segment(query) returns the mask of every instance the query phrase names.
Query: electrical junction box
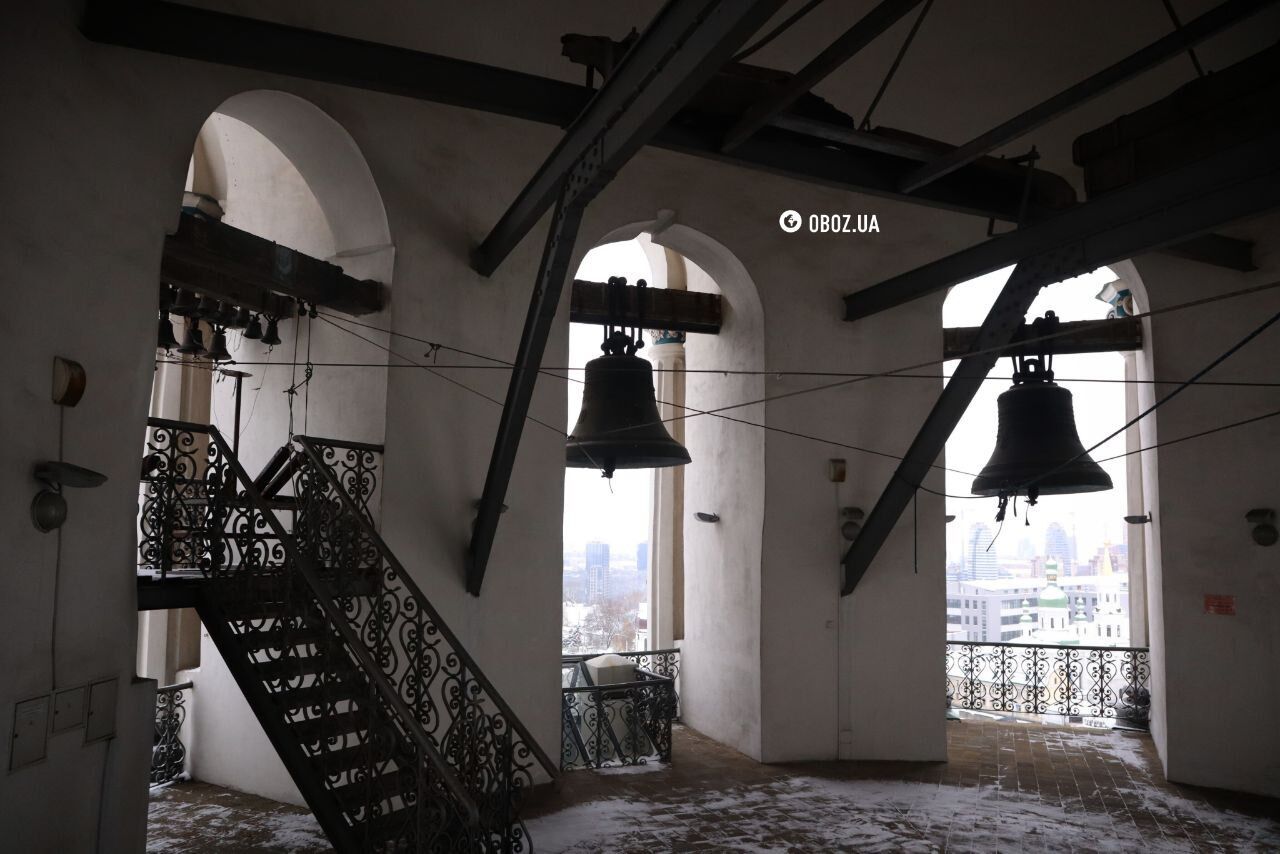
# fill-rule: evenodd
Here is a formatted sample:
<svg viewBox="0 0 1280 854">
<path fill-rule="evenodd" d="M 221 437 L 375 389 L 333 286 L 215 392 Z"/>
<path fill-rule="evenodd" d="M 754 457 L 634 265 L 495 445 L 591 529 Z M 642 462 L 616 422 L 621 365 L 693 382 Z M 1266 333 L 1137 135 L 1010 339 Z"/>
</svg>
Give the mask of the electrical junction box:
<svg viewBox="0 0 1280 854">
<path fill-rule="evenodd" d="M 595 685 L 605 685 L 632 682 L 636 680 L 635 672 L 636 666 L 634 662 L 622 656 L 613 653 L 609 653 L 588 660 L 583 663 Z"/>
<path fill-rule="evenodd" d="M 53 733 L 61 733 L 85 724 L 86 688 L 82 686 L 54 693 L 53 710 L 53 716 L 51 728 Z"/>
<path fill-rule="evenodd" d="M 118 689 L 118 679 L 112 678 L 89 684 L 88 715 L 86 722 L 85 743 L 111 738 L 115 733 L 116 704 Z"/>
<path fill-rule="evenodd" d="M 10 742 L 10 771 L 40 762 L 46 757 L 47 741 L 49 722 L 50 699 L 47 695 L 16 703 Z"/>
</svg>

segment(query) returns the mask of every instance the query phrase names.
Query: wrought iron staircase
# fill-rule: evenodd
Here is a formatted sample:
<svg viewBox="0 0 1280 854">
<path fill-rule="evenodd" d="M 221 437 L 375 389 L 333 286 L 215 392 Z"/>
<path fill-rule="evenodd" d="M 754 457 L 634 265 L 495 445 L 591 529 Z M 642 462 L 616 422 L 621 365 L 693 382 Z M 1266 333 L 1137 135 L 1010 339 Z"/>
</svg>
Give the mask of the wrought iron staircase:
<svg viewBox="0 0 1280 854">
<path fill-rule="evenodd" d="M 521 793 L 533 782 L 536 764 L 553 778 L 558 770 L 474 663 L 376 531 L 367 503 L 377 487 L 378 446 L 300 437 L 254 482 L 214 427 L 151 418 L 143 474 L 140 564 L 152 578 L 140 579 L 140 590 L 186 583 L 203 622 L 291 776 L 335 847 L 341 852 L 531 851 L 518 811 Z"/>
</svg>

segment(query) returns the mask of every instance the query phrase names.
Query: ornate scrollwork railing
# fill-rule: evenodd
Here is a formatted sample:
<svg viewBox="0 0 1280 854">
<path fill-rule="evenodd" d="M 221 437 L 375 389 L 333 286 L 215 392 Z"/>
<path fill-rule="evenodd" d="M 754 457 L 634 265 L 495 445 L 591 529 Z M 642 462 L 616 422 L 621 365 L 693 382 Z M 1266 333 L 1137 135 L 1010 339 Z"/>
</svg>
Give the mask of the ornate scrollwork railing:
<svg viewBox="0 0 1280 854">
<path fill-rule="evenodd" d="M 1133 726 L 1146 727 L 1150 701 L 1150 674 L 1149 653 L 1146 648 L 1065 646 L 955 641 L 946 644 L 945 662 L 948 706 L 973 710 L 1113 718 Z"/>
<path fill-rule="evenodd" d="M 670 762 L 672 743 L 672 724 L 676 717 L 676 692 L 673 678 L 637 668 L 635 681 L 608 685 L 591 685 L 579 662 L 566 662 L 561 665 L 578 672 L 562 690 L 562 733 L 561 768 L 565 770 L 623 765 L 640 765 L 653 761 Z"/>
<path fill-rule="evenodd" d="M 294 437 L 304 459 L 295 482 L 298 540 L 315 566 L 344 570 L 323 574 L 331 598 L 340 608 L 345 622 L 439 750 L 481 809 L 481 821 L 493 848 L 523 850 L 528 842 L 514 810 L 522 791 L 534 782 L 535 763 L 554 778 L 557 768 L 490 683 L 374 529 L 362 497 L 372 492 L 372 462 L 361 447 L 307 437 Z"/>
<path fill-rule="evenodd" d="M 676 721 L 680 720 L 679 703 L 680 648 L 668 648 L 655 650 L 642 650 L 614 653 L 593 653 L 562 655 L 562 670 L 569 676 L 572 686 L 576 686 L 581 672 L 574 665 L 604 654 L 615 654 L 631 660 L 641 670 L 672 679 L 676 702 Z M 572 687 L 567 682 L 561 687 Z"/>
<path fill-rule="evenodd" d="M 181 738 L 181 729 L 186 718 L 187 708 L 185 704 L 186 693 L 194 687 L 191 682 L 158 687 L 156 696 L 155 727 L 150 775 L 150 786 L 156 786 L 179 779 L 185 772 L 186 748 Z"/>
<path fill-rule="evenodd" d="M 496 850 L 479 827 L 482 812 L 419 720 L 346 617 L 354 601 L 340 601 L 332 595 L 333 576 L 363 577 L 348 555 L 302 542 L 311 531 L 294 516 L 315 523 L 316 513 L 299 514 L 296 500 L 265 501 L 214 427 L 153 419 L 143 469 L 144 491 L 141 554 L 146 564 L 173 570 L 175 553 L 207 579 L 202 617 L 218 614 L 210 631 L 230 640 L 244 657 L 235 666 L 248 669 L 262 682 L 289 735 L 341 808 L 342 816 L 332 824 L 348 846 L 371 851 L 457 851 Z M 180 536 L 163 531 L 166 524 L 185 524 Z M 348 597 L 367 596 L 351 585 Z M 330 556 L 323 564 L 315 560 L 322 551 Z"/>
</svg>

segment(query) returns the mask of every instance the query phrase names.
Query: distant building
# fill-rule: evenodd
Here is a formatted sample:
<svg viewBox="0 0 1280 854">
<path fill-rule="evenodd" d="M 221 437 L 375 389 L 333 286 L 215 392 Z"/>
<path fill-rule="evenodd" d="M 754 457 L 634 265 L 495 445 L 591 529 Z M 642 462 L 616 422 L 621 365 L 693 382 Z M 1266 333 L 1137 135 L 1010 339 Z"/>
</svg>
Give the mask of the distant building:
<svg viewBox="0 0 1280 854">
<path fill-rule="evenodd" d="M 1048 525 L 1045 536 L 1044 558 L 1057 560 L 1060 575 L 1064 576 L 1075 574 L 1076 556 L 1072 541 L 1065 529 L 1061 524 L 1055 521 Z"/>
<path fill-rule="evenodd" d="M 636 545 L 636 562 L 638 571 L 645 572 L 649 569 L 649 542 L 643 542 Z"/>
<path fill-rule="evenodd" d="M 983 523 L 975 523 L 970 529 L 966 545 L 965 564 L 961 571 L 961 580 L 993 580 L 1000 577 L 997 556 L 992 546 L 993 535 L 989 527 Z"/>
<path fill-rule="evenodd" d="M 1000 578 L 990 580 L 956 581 L 947 584 L 947 639 L 952 641 L 1007 642 L 1019 639 L 1026 632 L 1021 620 L 1024 613 L 1034 617 L 1037 596 L 1041 586 L 1037 578 Z"/>
<path fill-rule="evenodd" d="M 586 543 L 585 552 L 585 559 L 587 579 L 587 601 L 593 603 L 608 599 L 611 591 L 610 584 L 610 548 L 608 544 L 602 542 L 595 541 Z"/>
</svg>

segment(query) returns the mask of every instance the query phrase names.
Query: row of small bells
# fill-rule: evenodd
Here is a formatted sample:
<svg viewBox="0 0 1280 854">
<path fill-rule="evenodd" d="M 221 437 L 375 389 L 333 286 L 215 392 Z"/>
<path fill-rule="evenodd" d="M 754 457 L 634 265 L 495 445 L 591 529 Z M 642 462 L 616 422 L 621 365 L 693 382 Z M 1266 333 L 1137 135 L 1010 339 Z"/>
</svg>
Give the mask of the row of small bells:
<svg viewBox="0 0 1280 854">
<path fill-rule="evenodd" d="M 1087 493 L 1112 489 L 1111 477 L 1085 452 L 1076 427 L 1071 392 L 1055 383 L 1048 348 L 1043 343 L 1037 356 L 1014 356 L 1013 385 L 999 396 L 996 448 L 971 487 L 972 494 L 999 498 L 998 519 L 1003 520 L 1007 501 L 1020 495 L 1032 506 L 1040 496 Z M 566 462 L 569 467 L 598 469 L 607 478 L 617 469 L 654 468 L 689 464 L 691 455 L 667 432 L 657 408 L 651 363 L 635 354 L 644 341 L 610 327 L 601 348 L 605 355 L 587 362 L 582 407 L 575 426 L 566 443 Z M 1056 330 L 1059 319 L 1050 311 L 1032 324 L 1032 337 L 1044 340 Z"/>
<path fill-rule="evenodd" d="M 267 324 L 264 332 L 260 316 L 245 308 L 205 296 L 197 297 L 192 291 L 164 287 L 161 292 L 161 304 L 158 321 L 157 348 L 195 357 L 204 357 L 216 362 L 232 360 L 226 345 L 226 328 L 242 328 L 244 339 L 261 340 L 267 347 L 281 344 L 278 332 L 278 318 L 266 316 Z M 169 315 L 175 314 L 185 318 L 182 344 L 175 338 Z M 202 320 L 212 327 L 211 340 L 206 346 L 200 324 Z"/>
</svg>

